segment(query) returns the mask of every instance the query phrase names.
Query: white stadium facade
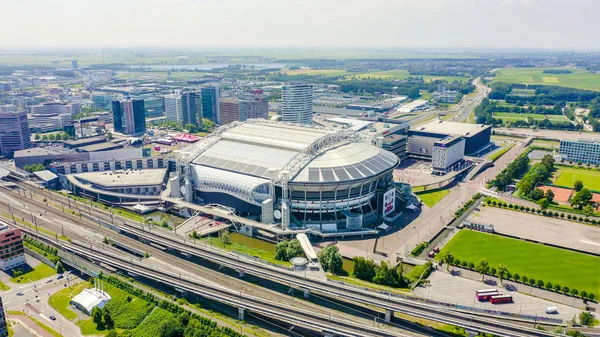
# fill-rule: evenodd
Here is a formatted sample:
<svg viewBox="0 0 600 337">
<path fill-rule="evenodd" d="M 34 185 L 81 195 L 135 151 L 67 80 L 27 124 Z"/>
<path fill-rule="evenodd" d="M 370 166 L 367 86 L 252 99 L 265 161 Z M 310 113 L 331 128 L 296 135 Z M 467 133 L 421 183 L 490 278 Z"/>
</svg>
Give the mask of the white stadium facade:
<svg viewBox="0 0 600 337">
<path fill-rule="evenodd" d="M 285 228 L 307 227 L 322 231 L 359 230 L 364 226 L 375 226 L 381 223 L 381 219 L 394 211 L 395 195 L 392 173 L 400 161 L 396 155 L 377 146 L 372 138 L 347 129 L 332 130 L 313 126 L 256 120 L 249 120 L 244 122 L 235 122 L 219 128 L 213 133 L 202 140 L 182 150 L 177 160 L 177 176 L 171 179 L 171 197 L 184 197 L 186 201 L 198 204 L 217 204 L 235 209 L 235 213 L 269 224 L 273 223 Z"/>
</svg>

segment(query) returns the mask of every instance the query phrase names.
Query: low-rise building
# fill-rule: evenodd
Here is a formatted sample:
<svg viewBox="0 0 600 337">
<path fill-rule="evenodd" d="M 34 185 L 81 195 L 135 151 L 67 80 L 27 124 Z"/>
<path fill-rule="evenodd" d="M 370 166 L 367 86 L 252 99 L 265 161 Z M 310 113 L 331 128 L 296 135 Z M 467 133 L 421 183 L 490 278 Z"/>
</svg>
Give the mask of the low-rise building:
<svg viewBox="0 0 600 337">
<path fill-rule="evenodd" d="M 428 106 L 428 101 L 424 100 L 415 100 L 415 101 L 405 104 L 398 108 L 398 112 L 407 113 L 413 112 L 426 109 Z"/>
<path fill-rule="evenodd" d="M 568 161 L 578 162 L 594 164 L 600 164 L 600 140 L 589 140 L 581 139 L 579 140 L 561 140 L 560 143 L 559 153 Z"/>
<path fill-rule="evenodd" d="M 96 308 L 102 309 L 111 299 L 111 296 L 103 290 L 103 287 L 95 287 L 92 289 L 85 289 L 80 293 L 71 299 L 70 304 L 74 307 L 86 314 L 91 316 L 93 309 Z"/>
</svg>

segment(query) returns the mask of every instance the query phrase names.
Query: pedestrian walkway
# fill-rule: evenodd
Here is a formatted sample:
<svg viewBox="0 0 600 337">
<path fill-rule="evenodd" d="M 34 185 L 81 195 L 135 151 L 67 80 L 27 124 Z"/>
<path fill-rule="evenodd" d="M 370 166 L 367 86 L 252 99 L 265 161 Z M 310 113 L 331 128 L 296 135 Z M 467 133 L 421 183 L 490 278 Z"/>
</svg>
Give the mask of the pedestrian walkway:
<svg viewBox="0 0 600 337">
<path fill-rule="evenodd" d="M 42 328 L 33 321 L 27 316 L 15 315 L 8 314 L 7 317 L 11 320 L 15 321 L 17 320 L 21 322 L 24 326 L 28 327 L 30 331 L 39 336 L 46 337 L 54 337 L 52 334 Z"/>
</svg>

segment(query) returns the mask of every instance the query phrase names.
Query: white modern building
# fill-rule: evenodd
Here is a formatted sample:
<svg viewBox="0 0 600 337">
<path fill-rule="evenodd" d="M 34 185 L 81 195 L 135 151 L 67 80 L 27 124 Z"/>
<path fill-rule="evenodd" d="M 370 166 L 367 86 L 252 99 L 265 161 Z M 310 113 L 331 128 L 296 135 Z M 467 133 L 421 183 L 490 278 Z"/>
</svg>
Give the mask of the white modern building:
<svg viewBox="0 0 600 337">
<path fill-rule="evenodd" d="M 464 159 L 465 143 L 465 139 L 461 136 L 451 136 L 434 142 L 432 153 L 432 167 L 434 171 L 445 173 L 450 169 L 452 165 Z"/>
<path fill-rule="evenodd" d="M 72 115 L 81 113 L 81 106 L 79 103 L 57 102 L 51 102 L 49 103 L 44 103 L 37 105 L 31 106 L 31 113 L 38 115 L 44 115 L 65 114 Z"/>
<path fill-rule="evenodd" d="M 561 140 L 560 143 L 559 153 L 569 161 L 586 163 L 595 164 L 600 164 L 600 140 L 586 140 L 582 139 L 580 140 Z"/>
<path fill-rule="evenodd" d="M 312 85 L 300 84 L 287 84 L 282 86 L 282 106 L 281 104 L 282 121 L 286 122 L 302 124 L 312 124 L 313 104 L 313 89 Z"/>
<path fill-rule="evenodd" d="M 101 309 L 111 300 L 111 296 L 105 292 L 102 285 L 95 284 L 95 287 L 92 289 L 85 289 L 80 293 L 71 299 L 70 304 L 81 311 L 88 315 L 91 315 L 94 308 L 98 308 Z"/>
<path fill-rule="evenodd" d="M 29 125 L 27 115 L 25 111 L 19 112 L 8 112 L 0 113 L 0 154 L 5 155 L 12 156 L 15 151 L 31 148 L 31 143 Z"/>
<path fill-rule="evenodd" d="M 182 104 L 181 95 L 174 94 L 164 96 L 164 104 L 166 116 L 168 121 L 175 122 L 182 122 L 183 118 L 183 108 Z"/>
</svg>

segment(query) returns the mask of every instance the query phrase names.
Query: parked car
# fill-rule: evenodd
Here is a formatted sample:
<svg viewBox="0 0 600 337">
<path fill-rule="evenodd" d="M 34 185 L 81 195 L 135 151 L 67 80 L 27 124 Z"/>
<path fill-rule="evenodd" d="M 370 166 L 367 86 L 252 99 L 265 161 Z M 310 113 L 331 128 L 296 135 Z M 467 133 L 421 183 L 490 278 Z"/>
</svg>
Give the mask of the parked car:
<svg viewBox="0 0 600 337">
<path fill-rule="evenodd" d="M 64 276 L 61 274 L 60 273 L 57 277 L 57 280 L 59 280 L 63 278 Z"/>
<path fill-rule="evenodd" d="M 52 320 L 56 320 L 56 317 L 52 315 L 48 317 Z"/>
<path fill-rule="evenodd" d="M 43 283 L 46 283 L 47 284 L 52 282 L 54 280 L 50 279 L 48 279 Z"/>
<path fill-rule="evenodd" d="M 24 293 L 23 292 L 19 292 L 15 295 L 20 296 L 24 296 Z"/>
</svg>

